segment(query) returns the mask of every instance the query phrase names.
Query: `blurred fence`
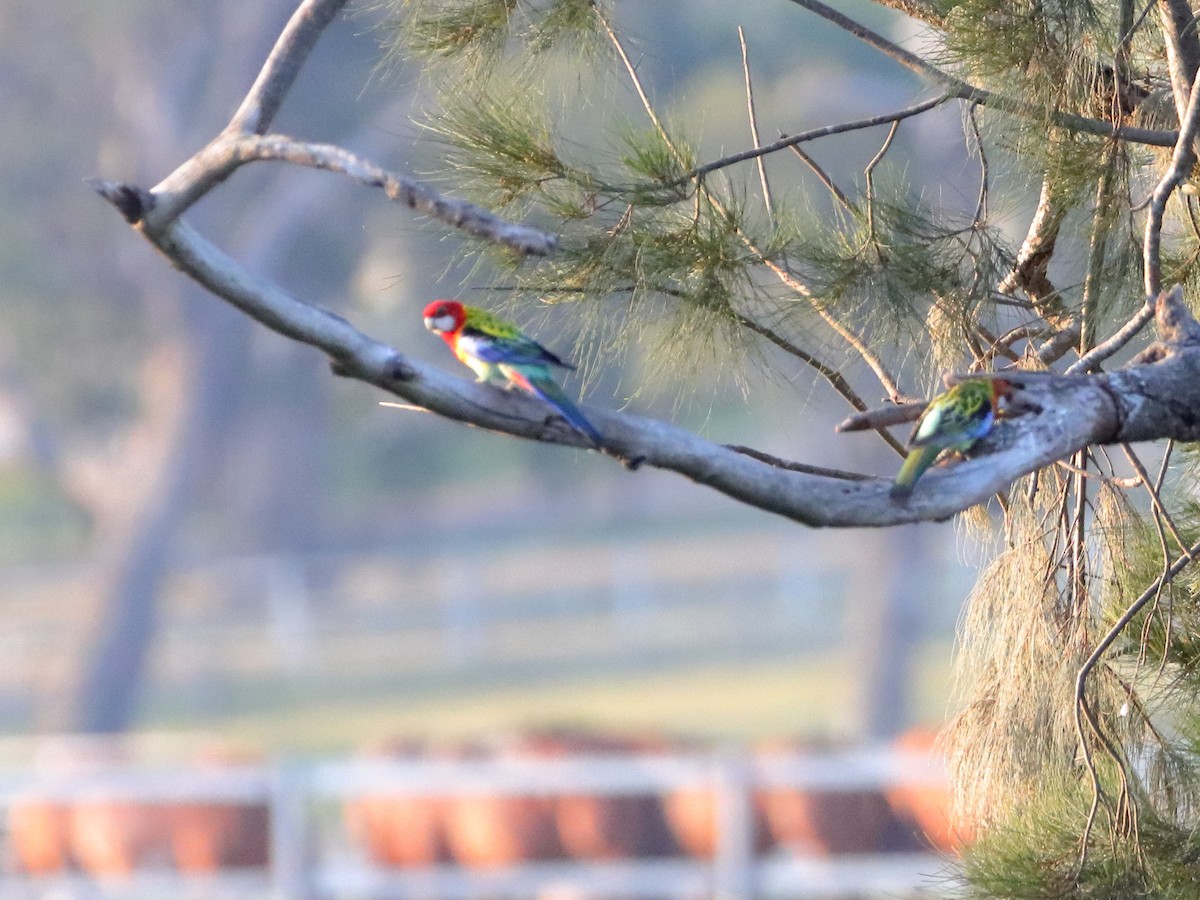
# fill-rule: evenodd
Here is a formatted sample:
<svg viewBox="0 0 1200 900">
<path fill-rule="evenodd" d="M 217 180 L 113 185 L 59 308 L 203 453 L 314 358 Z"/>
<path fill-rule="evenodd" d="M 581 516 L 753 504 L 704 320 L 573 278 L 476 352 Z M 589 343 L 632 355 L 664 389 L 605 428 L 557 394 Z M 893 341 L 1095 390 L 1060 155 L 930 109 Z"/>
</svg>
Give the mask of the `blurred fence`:
<svg viewBox="0 0 1200 900">
<path fill-rule="evenodd" d="M 903 843 L 881 853 L 877 818 L 861 819 L 864 796 L 911 797 L 922 791 L 945 792 L 944 773 L 927 754 L 879 749 L 840 753 L 732 754 L 604 754 L 560 757 L 361 759 L 313 763 L 152 769 L 89 764 L 76 771 L 10 774 L 0 780 L 0 798 L 7 816 L 5 870 L 0 886 L 3 898 L 311 898 L 747 898 L 756 897 L 825 898 L 935 896 L 946 883 L 947 860 L 936 853 Z M 531 811 L 544 802 L 622 797 L 699 798 L 704 839 L 682 838 L 665 854 L 624 856 L 559 850 L 543 859 L 520 858 L 520 853 L 454 863 L 430 857 L 425 865 L 387 864 L 353 814 L 365 800 L 400 806 L 423 799 L 445 804 L 488 797 L 510 816 L 519 800 Z M 811 823 L 820 817 L 840 835 L 832 845 L 809 844 L 770 820 L 772 801 L 789 800 Z M 456 820 L 475 839 L 500 840 L 485 827 L 477 804 L 474 818 Z M 406 813 L 400 838 L 419 837 L 413 806 Z M 221 842 L 231 856 L 222 857 L 212 849 Z M 851 806 L 823 801 L 852 798 Z"/>
<path fill-rule="evenodd" d="M 146 708 L 211 714 L 252 709 L 299 691 L 311 698 L 340 697 L 365 685 L 411 696 L 481 683 L 493 685 L 602 671 L 610 673 L 708 661 L 796 655 L 864 639 L 861 620 L 848 632 L 844 624 L 882 590 L 876 572 L 886 565 L 888 536 L 865 534 L 851 542 L 831 533 L 759 528 L 724 530 L 707 525 L 703 533 L 632 538 L 625 535 L 462 542 L 451 547 L 414 545 L 390 552 L 220 558 L 175 566 L 165 586 L 153 659 L 144 692 Z M 92 590 L 84 571 L 50 569 L 0 573 L 0 725 L 7 731 L 70 727 L 52 712 L 69 708 L 101 612 L 88 605 Z M 950 635 L 967 582 L 949 542 L 921 550 L 922 565 L 905 570 L 920 598 L 920 632 Z"/>
</svg>

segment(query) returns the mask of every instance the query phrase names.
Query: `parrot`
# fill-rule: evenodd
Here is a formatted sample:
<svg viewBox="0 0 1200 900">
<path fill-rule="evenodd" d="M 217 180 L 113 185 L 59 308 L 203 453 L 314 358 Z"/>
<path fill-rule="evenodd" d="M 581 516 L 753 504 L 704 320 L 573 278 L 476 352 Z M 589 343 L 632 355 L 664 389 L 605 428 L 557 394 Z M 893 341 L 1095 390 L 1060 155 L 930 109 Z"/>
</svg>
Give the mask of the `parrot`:
<svg viewBox="0 0 1200 900">
<path fill-rule="evenodd" d="M 961 453 L 967 451 L 976 441 L 989 433 L 995 420 L 999 398 L 1010 394 L 1011 386 L 1004 378 L 965 380 L 932 400 L 917 421 L 909 442 L 909 452 L 891 488 L 891 498 L 902 501 L 910 495 L 916 482 L 933 463 L 942 451 L 948 449 Z"/>
<path fill-rule="evenodd" d="M 429 303 L 423 312 L 425 328 L 443 338 L 456 357 L 476 373 L 478 381 L 517 387 L 539 398 L 555 409 L 570 426 L 587 437 L 598 447 L 603 443 L 601 435 L 563 391 L 551 375 L 551 367 L 570 369 L 575 368 L 525 334 L 515 325 L 499 318 L 486 310 L 443 298 Z"/>
</svg>

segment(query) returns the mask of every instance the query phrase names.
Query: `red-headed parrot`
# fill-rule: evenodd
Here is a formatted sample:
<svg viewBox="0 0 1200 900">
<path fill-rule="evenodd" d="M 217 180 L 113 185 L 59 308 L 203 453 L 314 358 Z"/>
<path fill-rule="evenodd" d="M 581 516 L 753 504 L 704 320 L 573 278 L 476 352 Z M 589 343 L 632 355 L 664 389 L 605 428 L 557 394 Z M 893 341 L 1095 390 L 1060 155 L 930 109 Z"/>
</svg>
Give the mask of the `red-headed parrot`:
<svg viewBox="0 0 1200 900">
<path fill-rule="evenodd" d="M 567 396 L 553 378 L 551 367 L 575 368 L 526 335 L 516 326 L 481 308 L 465 305 L 453 300 L 434 300 L 423 312 L 426 329 L 442 337 L 458 359 L 476 372 L 479 381 L 517 387 L 539 398 L 551 406 L 575 429 L 588 437 L 597 447 L 603 443 L 601 435 Z"/>
</svg>

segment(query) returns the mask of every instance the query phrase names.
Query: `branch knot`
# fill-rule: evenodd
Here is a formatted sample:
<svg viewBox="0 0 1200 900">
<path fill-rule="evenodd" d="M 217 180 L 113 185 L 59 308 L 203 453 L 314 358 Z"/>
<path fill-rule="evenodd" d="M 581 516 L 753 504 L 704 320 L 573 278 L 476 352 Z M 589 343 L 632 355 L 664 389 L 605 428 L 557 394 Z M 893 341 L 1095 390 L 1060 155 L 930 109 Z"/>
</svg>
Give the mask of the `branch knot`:
<svg viewBox="0 0 1200 900">
<path fill-rule="evenodd" d="M 150 192 L 133 185 L 97 179 L 88 179 L 87 183 L 99 194 L 116 207 L 129 225 L 137 225 L 155 205 L 155 198 Z"/>
</svg>

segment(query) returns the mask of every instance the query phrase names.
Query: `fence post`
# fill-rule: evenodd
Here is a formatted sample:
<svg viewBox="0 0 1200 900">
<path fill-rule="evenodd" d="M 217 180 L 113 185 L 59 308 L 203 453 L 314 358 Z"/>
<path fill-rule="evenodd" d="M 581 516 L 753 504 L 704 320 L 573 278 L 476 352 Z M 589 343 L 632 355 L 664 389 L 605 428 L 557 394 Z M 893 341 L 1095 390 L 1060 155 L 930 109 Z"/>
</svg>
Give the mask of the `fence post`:
<svg viewBox="0 0 1200 900">
<path fill-rule="evenodd" d="M 306 781 L 303 767 L 285 762 L 278 762 L 269 774 L 271 897 L 275 900 L 303 900 L 311 895 L 307 869 Z"/>
<path fill-rule="evenodd" d="M 752 773 L 749 760 L 742 754 L 725 754 L 713 759 L 713 780 L 715 793 L 717 838 L 714 859 L 714 896 L 719 900 L 750 900 L 754 895 L 755 871 L 755 826 L 752 803 Z"/>
</svg>

